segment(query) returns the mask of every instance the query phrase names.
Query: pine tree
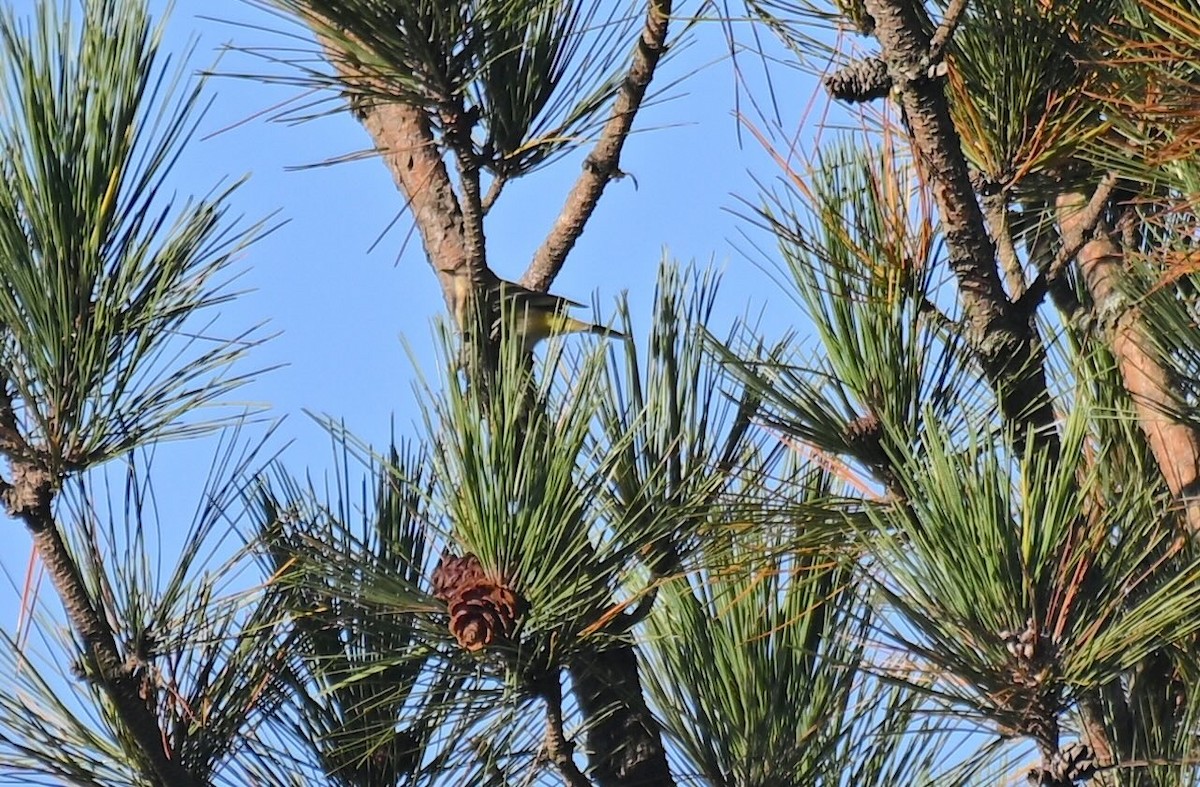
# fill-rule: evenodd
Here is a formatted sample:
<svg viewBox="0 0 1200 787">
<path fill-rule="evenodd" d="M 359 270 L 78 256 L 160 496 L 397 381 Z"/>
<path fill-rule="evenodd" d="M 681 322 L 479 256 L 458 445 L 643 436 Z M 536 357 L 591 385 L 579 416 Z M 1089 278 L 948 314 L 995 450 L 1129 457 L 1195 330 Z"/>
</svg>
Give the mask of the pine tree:
<svg viewBox="0 0 1200 787">
<path fill-rule="evenodd" d="M 0 498 L 29 534 L 60 602 L 0 642 L 0 780 L 91 785 L 720 785 L 1181 785 L 1197 783 L 1200 484 L 1200 299 L 1195 266 L 1200 6 L 1189 0 L 763 0 L 683 8 L 658 0 L 623 9 L 595 0 L 255 0 L 310 50 L 261 50 L 288 70 L 261 78 L 316 89 L 359 120 L 396 184 L 449 308 L 440 362 L 421 382 L 421 429 L 380 450 L 328 422 L 338 453 L 329 485 L 272 458 L 246 412 L 212 409 L 253 375 L 254 331 L 218 341 L 190 330 L 232 296 L 229 263 L 271 226 L 229 214 L 235 185 L 190 201 L 165 198 L 173 162 L 192 137 L 208 83 L 173 72 L 144 0 L 87 0 L 72 14 L 40 0 L 29 18 L 0 14 L 0 332 Z M 751 58 L 829 63 L 823 86 L 861 131 L 825 134 L 802 166 L 781 146 L 795 133 L 767 115 L 741 122 L 779 163 L 778 177 L 742 204 L 747 234 L 797 304 L 796 333 L 780 337 L 713 319 L 718 277 L 693 267 L 661 265 L 648 336 L 625 309 L 607 341 L 508 341 L 559 273 L 610 181 L 648 93 L 686 38 L 725 32 L 735 67 Z M 585 166 L 516 287 L 487 258 L 485 220 L 509 183 L 574 154 Z M 162 442 L 216 434 L 217 449 L 194 513 L 155 499 L 151 458 Z M 153 560 L 160 532 L 190 518 L 178 555 Z"/>
</svg>

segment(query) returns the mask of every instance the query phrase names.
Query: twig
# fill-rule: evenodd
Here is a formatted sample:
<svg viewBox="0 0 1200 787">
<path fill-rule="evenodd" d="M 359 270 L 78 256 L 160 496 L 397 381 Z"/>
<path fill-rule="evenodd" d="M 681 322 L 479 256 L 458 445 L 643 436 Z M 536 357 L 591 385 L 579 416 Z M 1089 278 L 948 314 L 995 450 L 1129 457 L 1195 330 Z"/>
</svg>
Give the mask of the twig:
<svg viewBox="0 0 1200 787">
<path fill-rule="evenodd" d="M 539 688 L 539 692 L 545 703 L 546 725 L 542 753 L 558 770 L 569 787 L 592 787 L 591 783 L 575 763 L 572 756 L 574 745 L 565 737 L 562 713 L 562 690 L 557 672 L 547 676 Z"/>
<path fill-rule="evenodd" d="M 794 439 L 780 432 L 778 438 L 781 443 L 796 454 L 807 453 L 810 458 L 823 468 L 862 494 L 864 499 L 874 502 L 882 502 L 886 500 L 885 496 L 871 489 L 864 479 L 847 465 L 841 458 L 812 444 Z"/>
<path fill-rule="evenodd" d="M 984 197 L 982 201 L 989 226 L 996 243 L 1000 263 L 1013 298 L 1018 300 L 1028 289 L 1021 263 L 1015 245 L 1005 197 L 1002 193 L 995 193 Z"/>
<path fill-rule="evenodd" d="M 1102 217 L 1116 184 L 1116 175 L 1110 172 L 1106 174 L 1097 187 L 1087 205 L 1075 214 L 1070 225 L 1063 225 L 1063 243 L 1046 269 L 1042 270 L 1017 303 L 1018 309 L 1027 314 L 1033 311 L 1041 302 L 1051 285 L 1091 238 Z"/>
<path fill-rule="evenodd" d="M 649 0 L 644 27 L 631 64 L 614 103 L 611 114 L 596 144 L 585 160 L 582 173 L 569 194 L 554 227 L 534 256 L 520 283 L 527 288 L 538 291 L 545 291 L 556 277 L 594 210 L 606 185 L 619 174 L 618 164 L 621 152 L 659 61 L 666 50 L 665 44 L 673 0 Z"/>
<path fill-rule="evenodd" d="M 959 21 L 968 4 L 968 0 L 952 0 L 943 17 L 942 21 L 931 39 L 928 54 L 930 64 L 937 63 L 942 57 L 945 48 L 948 44 Z"/>
<path fill-rule="evenodd" d="M 498 198 L 507 182 L 507 178 L 501 174 L 496 174 L 490 185 L 487 193 L 482 200 L 481 207 L 484 214 L 488 213 Z"/>
<path fill-rule="evenodd" d="M 486 249 L 483 225 L 485 211 L 481 194 L 479 162 L 474 152 L 471 133 L 479 111 L 467 112 L 461 95 L 453 97 L 451 103 L 442 111 L 443 135 L 455 158 L 460 182 L 461 198 L 459 202 L 463 219 L 463 236 L 469 258 L 486 267 Z"/>
<path fill-rule="evenodd" d="M 657 582 L 646 591 L 632 598 L 613 604 L 580 632 L 580 637 L 586 637 L 604 629 L 609 636 L 618 636 L 627 632 L 646 618 L 653 608 L 659 588 Z M 630 612 L 625 611 L 633 607 Z"/>
</svg>

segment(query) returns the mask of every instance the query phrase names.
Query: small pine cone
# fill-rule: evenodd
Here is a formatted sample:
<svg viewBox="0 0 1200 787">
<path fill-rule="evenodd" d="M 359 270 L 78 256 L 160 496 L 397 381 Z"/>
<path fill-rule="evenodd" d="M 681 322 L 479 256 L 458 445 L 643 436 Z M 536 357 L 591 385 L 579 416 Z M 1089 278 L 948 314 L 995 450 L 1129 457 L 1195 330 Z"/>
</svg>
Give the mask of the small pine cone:
<svg viewBox="0 0 1200 787">
<path fill-rule="evenodd" d="M 885 62 L 877 57 L 869 57 L 855 62 L 830 74 L 824 78 L 824 86 L 833 98 L 851 103 L 866 102 L 886 97 L 890 92 L 892 84 Z"/>
<path fill-rule="evenodd" d="M 470 652 L 476 652 L 493 643 L 509 639 L 514 633 L 523 605 L 519 596 L 510 588 L 483 578 L 471 587 L 461 587 L 449 606 L 450 616 L 449 629 L 463 648 Z"/>
<path fill-rule="evenodd" d="M 450 602 L 463 588 L 472 586 L 484 579 L 484 571 L 477 557 L 470 553 L 460 557 L 455 556 L 447 551 L 443 553 L 432 575 L 433 596 L 442 602 Z"/>
<path fill-rule="evenodd" d="M 1032 618 L 1028 618 L 1025 629 L 1018 634 L 1018 641 L 1022 644 L 1032 644 L 1037 642 L 1039 638 L 1039 632 L 1035 622 Z"/>
<path fill-rule="evenodd" d="M 1045 645 L 1045 639 L 1041 635 L 1032 618 L 1027 620 L 1025 628 L 1019 631 L 1004 630 L 998 633 L 1009 653 L 1020 663 L 1028 667 L 1039 654 L 1039 650 Z"/>
</svg>

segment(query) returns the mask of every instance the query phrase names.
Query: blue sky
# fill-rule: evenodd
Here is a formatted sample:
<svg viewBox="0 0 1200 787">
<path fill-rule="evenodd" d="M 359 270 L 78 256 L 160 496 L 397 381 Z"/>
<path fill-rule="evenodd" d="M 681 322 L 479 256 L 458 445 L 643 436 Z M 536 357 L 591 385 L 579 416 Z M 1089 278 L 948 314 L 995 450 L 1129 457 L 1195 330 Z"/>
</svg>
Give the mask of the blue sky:
<svg viewBox="0 0 1200 787">
<path fill-rule="evenodd" d="M 251 175 L 234 202 L 250 219 L 275 213 L 284 225 L 250 249 L 241 262 L 248 294 L 224 309 L 216 326 L 230 334 L 263 320 L 276 338 L 254 351 L 246 367 L 277 367 L 240 393 L 244 398 L 268 406 L 270 415 L 286 419 L 274 437 L 292 473 L 320 476 L 332 466 L 328 437 L 305 411 L 339 417 L 358 437 L 380 444 L 392 433 L 418 434 L 413 382 L 416 370 L 436 376 L 431 321 L 445 309 L 442 296 L 416 237 L 399 253 L 411 225 L 403 218 L 377 242 L 403 207 L 386 167 L 372 159 L 321 167 L 308 166 L 369 147 L 369 137 L 345 114 L 297 125 L 270 123 L 259 115 L 297 92 L 242 79 L 216 77 L 207 86 L 213 104 L 175 174 L 179 195 L 204 194 L 223 178 Z M 738 136 L 733 73 L 720 27 L 700 26 L 693 42 L 661 67 L 659 86 L 684 79 L 658 97 L 671 99 L 643 110 L 621 163 L 633 177 L 611 184 L 553 290 L 575 300 L 601 303 L 600 319 L 610 318 L 617 295 L 628 290 L 637 328 L 645 330 L 658 264 L 663 256 L 719 267 L 725 272 L 718 322 L 765 309 L 764 325 L 775 336 L 801 321 L 795 305 L 731 244 L 747 226 L 730 211 L 757 193 L 754 176 L 768 182 L 777 173 L 751 135 Z M 488 251 L 492 268 L 503 277 L 517 279 L 553 221 L 580 166 L 575 155 L 509 187 L 487 222 Z M 279 38 L 254 26 L 278 27 L 284 23 L 239 0 L 177 0 L 170 18 L 166 50 L 182 54 L 190 38 L 198 39 L 190 66 L 211 67 L 223 45 L 259 46 L 279 43 Z M 213 447 L 203 441 L 172 445 L 162 451 L 158 486 L 184 498 L 189 517 Z M 773 76 L 787 116 L 784 124 L 793 134 L 817 87 L 812 77 L 776 68 Z M 22 526 L 6 521 L 0 529 L 0 565 L 19 584 L 31 549 Z M 0 626 L 11 631 L 18 618 L 17 592 L 5 583 L 0 584 Z M 220 58 L 218 72 L 253 71 L 263 67 L 253 59 L 233 51 Z M 8 1 L 20 14 L 33 7 L 30 0 Z M 819 96 L 808 127 L 820 116 L 824 98 Z M 742 65 L 759 68 L 751 55 Z"/>
</svg>

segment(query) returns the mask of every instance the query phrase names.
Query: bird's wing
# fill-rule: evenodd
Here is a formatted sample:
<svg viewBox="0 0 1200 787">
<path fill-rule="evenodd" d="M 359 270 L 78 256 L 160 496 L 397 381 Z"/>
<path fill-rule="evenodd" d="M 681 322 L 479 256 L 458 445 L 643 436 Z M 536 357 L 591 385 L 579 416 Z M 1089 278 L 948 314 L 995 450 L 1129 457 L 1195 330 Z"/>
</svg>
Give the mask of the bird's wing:
<svg viewBox="0 0 1200 787">
<path fill-rule="evenodd" d="M 502 297 L 511 299 L 516 308 L 525 308 L 560 311 L 566 308 L 582 308 L 584 304 L 550 293 L 534 291 L 512 282 L 502 281 L 500 285 Z"/>
</svg>

